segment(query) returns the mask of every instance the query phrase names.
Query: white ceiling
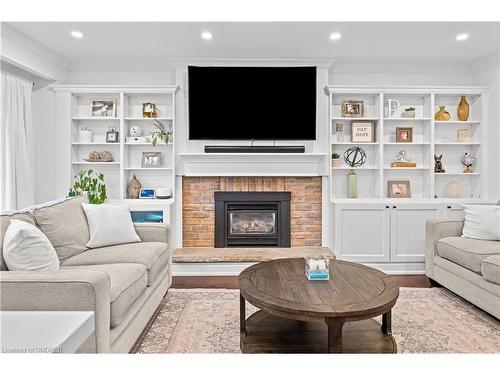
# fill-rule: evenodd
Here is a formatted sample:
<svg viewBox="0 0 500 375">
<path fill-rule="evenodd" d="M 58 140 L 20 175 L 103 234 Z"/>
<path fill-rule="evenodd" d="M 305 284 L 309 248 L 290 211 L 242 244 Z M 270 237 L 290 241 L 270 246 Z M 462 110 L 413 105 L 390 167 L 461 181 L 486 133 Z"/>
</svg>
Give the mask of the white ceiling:
<svg viewBox="0 0 500 375">
<path fill-rule="evenodd" d="M 204 23 L 192 22 L 75 22 L 12 22 L 11 25 L 35 40 L 73 62 L 157 62 L 175 58 L 300 58 L 304 59 L 329 58 L 339 61 L 415 61 L 469 63 L 497 52 L 500 44 L 500 23 L 463 22 L 415 23 L 351 23 L 271 22 Z M 213 40 L 207 42 L 201 39 L 200 34 L 205 29 L 213 33 Z M 471 35 L 466 42 L 457 42 L 454 36 L 464 32 Z M 84 33 L 84 39 L 75 39 L 69 35 L 71 30 L 78 30 Z M 342 38 L 338 41 L 328 40 L 332 32 L 342 32 Z"/>
</svg>

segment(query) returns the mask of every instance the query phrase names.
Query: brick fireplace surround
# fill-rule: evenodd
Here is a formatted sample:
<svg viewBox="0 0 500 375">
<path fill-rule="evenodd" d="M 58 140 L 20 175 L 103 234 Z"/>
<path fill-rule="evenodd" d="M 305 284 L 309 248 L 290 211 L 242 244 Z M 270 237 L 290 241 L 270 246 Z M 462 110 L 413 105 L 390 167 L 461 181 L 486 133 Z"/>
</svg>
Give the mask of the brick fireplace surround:
<svg viewBox="0 0 500 375">
<path fill-rule="evenodd" d="M 321 177 L 185 177 L 183 179 L 183 247 L 214 247 L 214 226 L 215 214 L 214 195 L 215 191 L 241 192 L 250 191 L 260 192 L 265 191 L 291 191 L 291 247 L 308 246 L 322 246 L 322 182 Z"/>
</svg>

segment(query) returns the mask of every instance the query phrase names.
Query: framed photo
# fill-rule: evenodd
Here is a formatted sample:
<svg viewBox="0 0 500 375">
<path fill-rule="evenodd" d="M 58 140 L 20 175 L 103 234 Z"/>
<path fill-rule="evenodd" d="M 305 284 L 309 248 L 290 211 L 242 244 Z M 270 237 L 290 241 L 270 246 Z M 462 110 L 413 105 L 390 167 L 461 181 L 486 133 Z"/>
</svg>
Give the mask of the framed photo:
<svg viewBox="0 0 500 375">
<path fill-rule="evenodd" d="M 115 143 L 119 142 L 119 133 L 114 126 L 110 126 L 108 131 L 106 133 L 106 142 L 109 143 Z"/>
<path fill-rule="evenodd" d="M 364 106 L 363 101 L 353 100 L 349 100 L 347 101 L 342 101 L 342 117 L 358 118 L 363 117 L 364 111 Z"/>
<path fill-rule="evenodd" d="M 388 187 L 389 197 L 392 198 L 411 198 L 410 182 L 408 181 L 388 181 Z"/>
<path fill-rule="evenodd" d="M 111 98 L 107 99 L 91 99 L 91 117 L 116 117 L 116 98 Z"/>
<path fill-rule="evenodd" d="M 351 142 L 358 142 L 363 143 L 363 142 L 367 143 L 375 141 L 375 125 L 374 121 L 362 120 L 353 121 L 351 123 Z"/>
<path fill-rule="evenodd" d="M 413 128 L 407 127 L 396 127 L 396 142 L 401 143 L 412 143 L 413 141 Z"/>
<path fill-rule="evenodd" d="M 152 199 L 156 198 L 156 189 L 152 188 L 141 188 L 139 194 L 139 198 L 142 199 Z"/>
<path fill-rule="evenodd" d="M 462 143 L 470 143 L 471 141 L 471 130 L 469 129 L 459 129 L 458 132 L 458 141 Z"/>
<path fill-rule="evenodd" d="M 161 152 L 143 152 L 142 155 L 142 162 L 141 166 L 144 168 L 157 168 L 161 166 Z"/>
</svg>

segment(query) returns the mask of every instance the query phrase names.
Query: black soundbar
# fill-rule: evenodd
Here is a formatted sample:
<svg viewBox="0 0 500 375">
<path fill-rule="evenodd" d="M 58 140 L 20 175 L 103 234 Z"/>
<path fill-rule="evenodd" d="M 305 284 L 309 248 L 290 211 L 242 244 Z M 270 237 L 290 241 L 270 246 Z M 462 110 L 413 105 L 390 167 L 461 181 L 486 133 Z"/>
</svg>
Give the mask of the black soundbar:
<svg viewBox="0 0 500 375">
<path fill-rule="evenodd" d="M 205 153 L 305 153 L 305 146 L 223 146 L 217 145 L 213 146 L 207 145 L 205 148 Z"/>
</svg>

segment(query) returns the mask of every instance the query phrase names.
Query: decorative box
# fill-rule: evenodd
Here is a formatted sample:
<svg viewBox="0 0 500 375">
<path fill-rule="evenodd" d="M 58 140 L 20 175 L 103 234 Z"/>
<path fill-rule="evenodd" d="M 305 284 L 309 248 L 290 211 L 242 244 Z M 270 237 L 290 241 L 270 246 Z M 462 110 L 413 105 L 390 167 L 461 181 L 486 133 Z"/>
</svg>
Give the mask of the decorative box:
<svg viewBox="0 0 500 375">
<path fill-rule="evenodd" d="M 305 258 L 305 273 L 308 280 L 329 280 L 329 271 L 330 259 L 325 256 L 309 256 Z"/>
<path fill-rule="evenodd" d="M 147 138 L 143 136 L 136 137 L 132 137 L 128 136 L 127 138 L 126 136 L 126 143 L 147 143 Z"/>
</svg>

